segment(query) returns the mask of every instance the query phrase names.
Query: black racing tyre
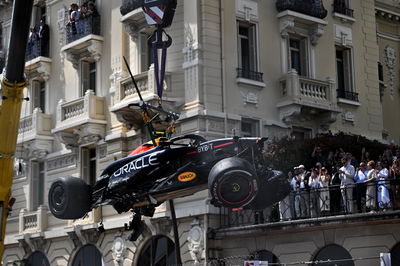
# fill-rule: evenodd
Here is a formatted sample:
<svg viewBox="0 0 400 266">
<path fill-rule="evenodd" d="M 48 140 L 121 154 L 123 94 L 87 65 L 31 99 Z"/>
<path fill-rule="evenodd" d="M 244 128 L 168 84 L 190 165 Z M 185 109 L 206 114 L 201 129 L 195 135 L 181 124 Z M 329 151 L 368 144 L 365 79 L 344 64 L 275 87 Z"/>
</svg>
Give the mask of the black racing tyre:
<svg viewBox="0 0 400 266">
<path fill-rule="evenodd" d="M 49 207 L 51 211 L 54 216 L 60 219 L 78 219 L 84 216 L 90 210 L 91 202 L 91 189 L 89 185 L 85 183 L 82 179 L 73 177 L 63 177 L 56 180 L 51 186 L 48 196 Z"/>
<path fill-rule="evenodd" d="M 214 165 L 209 174 L 208 185 L 211 196 L 211 203 L 217 207 L 237 208 L 242 207 L 250 203 L 256 196 L 258 189 L 258 179 L 255 171 L 248 161 L 234 157 L 225 158 Z"/>
<path fill-rule="evenodd" d="M 246 206 L 247 209 L 260 210 L 264 209 L 282 200 L 290 193 L 291 189 L 290 185 L 285 176 L 283 172 L 274 170 L 271 170 L 263 174 L 265 176 L 259 176 L 259 190 L 257 195 L 254 199 L 250 204 Z"/>
</svg>

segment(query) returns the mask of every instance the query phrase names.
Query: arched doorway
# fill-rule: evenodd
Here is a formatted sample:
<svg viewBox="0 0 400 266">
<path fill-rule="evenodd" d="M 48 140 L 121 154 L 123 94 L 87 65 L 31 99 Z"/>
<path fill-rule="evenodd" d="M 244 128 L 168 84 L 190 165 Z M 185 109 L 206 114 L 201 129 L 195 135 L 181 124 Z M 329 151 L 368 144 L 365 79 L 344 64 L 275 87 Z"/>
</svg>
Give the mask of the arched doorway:
<svg viewBox="0 0 400 266">
<path fill-rule="evenodd" d="M 346 249 L 340 246 L 335 244 L 331 244 L 326 246 L 319 251 L 314 258 L 314 261 L 323 261 L 332 260 L 335 262 L 327 263 L 322 264 L 325 266 L 354 266 L 354 263 L 350 254 Z M 318 264 L 312 264 L 313 266 Z"/>
<path fill-rule="evenodd" d="M 50 264 L 48 260 L 45 255 L 41 252 L 39 251 L 35 251 L 30 255 L 26 261 L 26 266 L 50 266 Z"/>
<path fill-rule="evenodd" d="M 267 250 L 260 250 L 256 252 L 255 252 L 254 256 L 254 260 L 264 261 L 268 261 L 268 263 L 280 263 L 280 262 L 277 256 L 271 252 Z"/>
<path fill-rule="evenodd" d="M 72 266 L 99 266 L 103 265 L 102 255 L 98 249 L 93 245 L 88 244 L 90 245 L 86 245 L 79 249 L 73 260 Z"/>
<path fill-rule="evenodd" d="M 392 248 L 390 252 L 391 256 L 391 264 L 394 265 L 400 265 L 400 243 L 397 244 Z"/>
<path fill-rule="evenodd" d="M 175 249 L 175 245 L 173 241 L 167 237 L 161 235 L 157 235 L 148 240 L 143 247 L 140 252 L 138 261 L 137 265 L 158 266 L 175 265 L 176 263 Z"/>
</svg>

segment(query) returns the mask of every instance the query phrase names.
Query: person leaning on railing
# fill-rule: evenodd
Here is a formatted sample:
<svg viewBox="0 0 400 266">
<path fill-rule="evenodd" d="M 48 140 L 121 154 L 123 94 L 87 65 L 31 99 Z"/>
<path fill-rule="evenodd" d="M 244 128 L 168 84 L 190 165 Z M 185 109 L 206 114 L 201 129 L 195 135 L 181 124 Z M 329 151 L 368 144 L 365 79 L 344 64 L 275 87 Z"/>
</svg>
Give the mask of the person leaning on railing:
<svg viewBox="0 0 400 266">
<path fill-rule="evenodd" d="M 378 182 L 378 205 L 379 209 L 385 211 L 389 208 L 391 207 L 391 203 L 388 186 L 389 179 L 388 181 L 389 172 L 387 168 L 387 161 L 377 162 L 377 170 L 380 170 L 377 174 Z"/>
<path fill-rule="evenodd" d="M 367 180 L 367 176 L 368 172 L 366 163 L 362 162 L 357 169 L 354 178 L 355 183 L 356 181 L 356 198 L 357 208 L 358 212 L 362 212 L 364 208 L 365 204 L 366 188 L 365 181 Z"/>
<path fill-rule="evenodd" d="M 378 173 L 375 169 L 375 162 L 371 160 L 367 164 L 367 169 L 368 171 L 367 176 L 367 180 L 363 181 L 365 182 L 367 186 L 366 193 L 366 211 L 371 212 L 375 212 L 376 208 L 376 189 L 377 173 Z"/>
</svg>

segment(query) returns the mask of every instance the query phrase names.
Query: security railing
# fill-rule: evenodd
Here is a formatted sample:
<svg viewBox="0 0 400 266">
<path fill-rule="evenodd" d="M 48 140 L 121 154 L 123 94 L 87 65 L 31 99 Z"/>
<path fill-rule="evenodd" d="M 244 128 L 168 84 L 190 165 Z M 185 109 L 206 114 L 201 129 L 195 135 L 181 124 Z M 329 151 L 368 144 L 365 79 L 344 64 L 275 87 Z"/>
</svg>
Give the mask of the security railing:
<svg viewBox="0 0 400 266">
<path fill-rule="evenodd" d="M 247 69 L 239 68 L 237 68 L 237 78 L 243 78 L 257 81 L 262 82 L 263 82 L 263 74 L 262 72 L 258 72 Z"/>
<path fill-rule="evenodd" d="M 29 61 L 34 59 L 40 56 L 44 56 L 47 57 L 49 56 L 48 41 L 49 40 L 43 40 L 39 39 L 31 42 L 28 42 L 27 46 L 26 57 L 26 61 Z"/>
<path fill-rule="evenodd" d="M 66 26 L 66 40 L 67 44 L 68 44 L 82 38 L 91 34 L 100 35 L 100 29 L 101 31 L 100 22 L 100 17 L 101 16 L 98 15 L 94 16 L 90 16 L 79 20 Z"/>
<path fill-rule="evenodd" d="M 353 17 L 354 10 L 349 8 L 346 0 L 335 0 L 333 4 L 333 11 L 337 13 L 338 13 L 351 17 Z"/>
<path fill-rule="evenodd" d="M 337 97 L 340 98 L 341 98 L 354 101 L 357 102 L 359 101 L 358 97 L 358 93 L 350 91 L 341 90 L 337 90 Z"/>
<path fill-rule="evenodd" d="M 400 208 L 400 180 L 380 180 L 376 182 L 351 184 L 345 185 L 332 185 L 328 187 L 324 187 L 304 189 L 300 189 L 293 191 L 284 199 L 278 203 L 272 206 L 262 210 L 248 210 L 244 208 L 234 209 L 220 208 L 220 224 L 222 228 L 234 227 L 267 223 L 275 223 L 284 221 L 320 218 L 332 216 L 361 214 L 374 215 L 377 213 L 396 210 Z"/>
</svg>

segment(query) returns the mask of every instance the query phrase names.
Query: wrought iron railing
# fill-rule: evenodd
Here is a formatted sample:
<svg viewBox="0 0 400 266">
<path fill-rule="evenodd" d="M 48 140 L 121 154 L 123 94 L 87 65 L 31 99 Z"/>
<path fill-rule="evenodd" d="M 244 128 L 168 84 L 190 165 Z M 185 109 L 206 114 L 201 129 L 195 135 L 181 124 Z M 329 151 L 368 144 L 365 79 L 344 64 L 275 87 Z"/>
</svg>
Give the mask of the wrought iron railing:
<svg viewBox="0 0 400 266">
<path fill-rule="evenodd" d="M 344 0 L 335 0 L 333 4 L 333 12 L 339 13 L 350 17 L 353 17 L 354 10 L 349 8 L 347 2 Z"/>
<path fill-rule="evenodd" d="M 291 192 L 285 199 L 271 207 L 261 210 L 232 209 L 220 208 L 220 222 L 221 228 L 225 228 L 276 222 L 317 218 L 342 215 L 350 215 L 362 213 L 377 213 L 400 209 L 400 195 L 399 191 L 400 185 L 400 180 L 381 180 L 376 182 L 351 184 L 345 186 L 336 185 L 325 187 L 305 189 Z"/>
<path fill-rule="evenodd" d="M 349 91 L 341 90 L 337 90 L 337 97 L 340 98 L 341 98 L 357 102 L 359 101 L 358 97 L 358 93 Z"/>
<path fill-rule="evenodd" d="M 327 10 L 325 9 L 323 5 L 322 0 L 311 1 L 295 0 L 277 0 L 276 5 L 278 12 L 281 12 L 286 10 L 290 10 L 305 14 L 319 18 L 325 18 L 327 14 Z"/>
<path fill-rule="evenodd" d="M 28 42 L 26 54 L 26 61 L 29 61 L 36 58 L 40 56 L 43 56 L 48 57 L 49 55 L 49 51 L 48 40 L 46 40 L 38 39 L 31 42 Z"/>
<path fill-rule="evenodd" d="M 80 19 L 74 23 L 66 25 L 66 43 L 68 44 L 79 39 L 89 35 L 91 34 L 100 35 L 100 29 L 101 31 L 100 22 L 100 17 L 101 16 L 97 15 L 95 16 L 91 16 L 81 19 Z"/>
<path fill-rule="evenodd" d="M 261 82 L 263 82 L 263 73 L 250 70 L 241 68 L 237 68 L 237 78 L 244 78 Z"/>
</svg>

